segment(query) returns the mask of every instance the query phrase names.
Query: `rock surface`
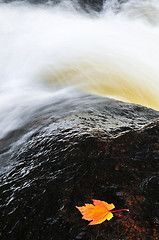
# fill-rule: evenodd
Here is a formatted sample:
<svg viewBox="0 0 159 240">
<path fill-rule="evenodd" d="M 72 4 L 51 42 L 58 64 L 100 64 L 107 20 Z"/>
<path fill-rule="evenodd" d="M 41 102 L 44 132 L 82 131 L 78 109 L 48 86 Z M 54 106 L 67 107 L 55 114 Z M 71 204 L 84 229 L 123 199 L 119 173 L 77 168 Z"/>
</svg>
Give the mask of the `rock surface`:
<svg viewBox="0 0 159 240">
<path fill-rule="evenodd" d="M 0 159 L 7 163 L 1 174 L 1 184 L 0 188 L 1 204 L 0 214 L 1 218 L 1 239 L 6 240 L 80 240 L 90 240 L 147 239 L 151 240 L 158 239 L 157 230 L 159 226 L 159 197 L 158 193 L 159 187 L 159 112 L 141 106 L 121 102 L 110 99 L 84 95 L 80 97 L 69 99 L 57 99 L 44 106 L 36 112 L 35 116 L 24 126 L 0 141 Z M 86 203 L 91 203 L 92 198 L 106 201 L 115 205 L 116 209 L 128 208 L 130 212 L 115 213 L 113 219 L 96 226 L 88 226 L 88 222 L 81 219 L 81 215 L 75 206 L 80 206 Z"/>
</svg>

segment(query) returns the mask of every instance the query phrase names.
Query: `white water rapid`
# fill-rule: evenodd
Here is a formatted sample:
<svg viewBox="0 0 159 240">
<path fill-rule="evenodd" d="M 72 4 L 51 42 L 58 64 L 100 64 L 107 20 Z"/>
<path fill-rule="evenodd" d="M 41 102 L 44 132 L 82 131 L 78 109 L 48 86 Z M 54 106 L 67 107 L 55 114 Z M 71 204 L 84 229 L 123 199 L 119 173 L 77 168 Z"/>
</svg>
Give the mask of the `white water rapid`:
<svg viewBox="0 0 159 240">
<path fill-rule="evenodd" d="M 0 3 L 0 139 L 4 137 L 8 133 L 21 125 L 30 118 L 30 113 L 48 99 L 62 94 L 71 96 L 76 88 L 87 92 L 110 97 L 128 102 L 136 103 L 159 110 L 159 2 L 156 0 L 133 0 L 118 6 L 117 1 L 110 1 L 106 4 L 101 13 L 92 13 L 88 14 L 76 7 L 76 8 L 68 2 L 64 2 L 57 6 L 51 6 L 51 4 L 41 5 L 35 5 L 22 2 Z"/>
</svg>

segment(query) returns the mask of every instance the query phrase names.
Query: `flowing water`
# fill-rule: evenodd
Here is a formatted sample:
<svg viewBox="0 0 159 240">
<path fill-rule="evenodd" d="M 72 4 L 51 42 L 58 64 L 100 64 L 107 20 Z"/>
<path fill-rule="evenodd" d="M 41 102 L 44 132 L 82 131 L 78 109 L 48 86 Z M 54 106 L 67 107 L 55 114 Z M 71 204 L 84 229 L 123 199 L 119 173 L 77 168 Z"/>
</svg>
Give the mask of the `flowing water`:
<svg viewBox="0 0 159 240">
<path fill-rule="evenodd" d="M 159 112 L 130 104 L 118 103 L 110 98 L 118 99 L 127 102 L 135 103 L 159 110 L 159 0 L 107 0 L 101 12 L 95 12 L 88 7 L 84 9 L 77 4 L 77 0 L 68 1 L 63 0 L 58 4 L 54 4 L 50 1 L 44 4 L 32 4 L 25 1 L 18 1 L 6 3 L 0 0 L 0 203 L 0 219 L 1 225 L 0 234 L 3 240 L 32 239 L 46 240 L 73 239 L 157 239 L 159 198 L 157 194 L 158 178 L 158 126 Z M 78 214 L 75 207 L 93 198 L 115 203 L 117 209 L 128 208 L 130 212 L 121 216 L 114 216 L 114 221 L 89 229 Z"/>
<path fill-rule="evenodd" d="M 128 102 L 136 103 L 159 110 L 159 2 L 156 0 L 140 0 L 129 1 L 119 5 L 116 0 L 107 1 L 101 13 L 96 13 L 91 11 L 87 13 L 74 3 L 64 1 L 58 5 L 54 6 L 50 3 L 39 5 L 30 4 L 25 2 L 0 3 L 0 139 L 4 138 L 9 132 L 14 130 L 21 126 L 26 122 L 30 120 L 32 113 L 50 99 L 62 95 L 70 97 L 76 94 L 77 90 L 110 97 Z"/>
</svg>

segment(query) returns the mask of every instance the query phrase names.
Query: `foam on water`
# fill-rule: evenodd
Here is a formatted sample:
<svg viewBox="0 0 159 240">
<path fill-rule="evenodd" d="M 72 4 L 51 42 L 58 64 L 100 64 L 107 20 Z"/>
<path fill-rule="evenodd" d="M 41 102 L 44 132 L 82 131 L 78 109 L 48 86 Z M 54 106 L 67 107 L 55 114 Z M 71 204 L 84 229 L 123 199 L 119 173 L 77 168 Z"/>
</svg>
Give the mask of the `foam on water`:
<svg viewBox="0 0 159 240">
<path fill-rule="evenodd" d="M 78 11 L 68 2 L 64 2 L 60 5 L 56 6 L 42 5 L 34 5 L 16 2 L 8 4 L 0 3 L 0 138 L 4 137 L 8 132 L 17 128 L 29 119 L 29 114 L 46 100 L 60 94 L 67 94 L 71 97 L 73 86 L 84 91 L 111 97 L 129 102 L 136 103 L 159 110 L 159 12 L 159 4 L 157 0 L 141 1 L 130 1 L 120 6 L 115 0 L 107 2 L 101 13 L 97 14 L 87 14 L 78 9 Z"/>
</svg>

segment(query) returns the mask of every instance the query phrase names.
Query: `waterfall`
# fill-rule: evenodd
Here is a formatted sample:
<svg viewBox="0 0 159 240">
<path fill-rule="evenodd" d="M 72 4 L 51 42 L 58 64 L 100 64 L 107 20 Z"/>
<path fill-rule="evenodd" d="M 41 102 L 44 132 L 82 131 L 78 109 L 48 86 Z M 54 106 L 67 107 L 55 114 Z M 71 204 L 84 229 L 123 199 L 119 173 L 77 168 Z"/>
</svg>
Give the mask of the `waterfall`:
<svg viewBox="0 0 159 240">
<path fill-rule="evenodd" d="M 144 106 L 159 110 L 159 2 L 156 0 L 134 0 L 121 3 L 120 5 L 117 1 L 107 1 L 100 13 L 91 11 L 87 13 L 74 3 L 72 4 L 68 1 L 64 1 L 54 7 L 51 3 L 35 5 L 24 2 L 0 3 L 0 139 L 4 136 L 30 120 L 31 114 L 46 101 L 60 95 L 68 95 L 69 98 L 78 91 L 83 91 L 89 93 L 113 98 L 132 103 L 140 104 Z"/>
</svg>

